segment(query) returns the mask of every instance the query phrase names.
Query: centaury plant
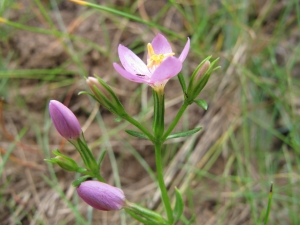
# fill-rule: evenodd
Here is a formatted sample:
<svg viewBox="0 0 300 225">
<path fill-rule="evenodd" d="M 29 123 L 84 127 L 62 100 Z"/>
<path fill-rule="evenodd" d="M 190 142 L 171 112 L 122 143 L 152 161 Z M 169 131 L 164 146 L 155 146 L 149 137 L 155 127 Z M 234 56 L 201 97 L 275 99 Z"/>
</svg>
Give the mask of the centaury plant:
<svg viewBox="0 0 300 225">
<path fill-rule="evenodd" d="M 154 113 L 152 123 L 152 130 L 148 130 L 145 126 L 128 114 L 115 93 L 106 82 L 99 77 L 88 77 L 86 81 L 91 92 L 81 92 L 81 94 L 88 94 L 104 107 L 114 114 L 135 126 L 138 130 L 125 130 L 128 134 L 136 137 L 150 140 L 153 144 L 154 148 L 156 163 L 156 171 L 158 183 L 161 193 L 161 197 L 166 213 L 166 218 L 162 215 L 151 210 L 131 202 L 126 198 L 122 190 L 106 183 L 100 172 L 101 163 L 105 153 L 105 151 L 97 162 L 86 142 L 78 121 L 73 113 L 60 102 L 53 100 L 50 101 L 49 108 L 50 114 L 54 125 L 59 133 L 71 143 L 79 152 L 85 167 L 79 167 L 74 160 L 62 154 L 57 150 L 53 151 L 56 157 L 45 161 L 55 164 L 66 170 L 80 173 L 82 176 L 73 182 L 79 196 L 88 204 L 96 209 L 106 211 L 119 210 L 124 208 L 127 213 L 137 220 L 145 224 L 171 225 L 176 223 L 180 218 L 183 212 L 184 204 L 180 192 L 176 189 L 175 207 L 172 207 L 170 198 L 165 183 L 163 174 L 162 151 L 162 146 L 167 139 L 188 136 L 200 131 L 201 127 L 186 131 L 176 133 L 172 133 L 184 112 L 188 106 L 194 103 L 207 110 L 207 105 L 205 101 L 197 98 L 199 94 L 205 86 L 212 72 L 219 67 L 215 67 L 217 59 L 210 63 L 210 56 L 203 60 L 191 75 L 186 75 L 189 81 L 188 86 L 180 72 L 184 61 L 189 51 L 190 45 L 190 41 L 188 37 L 185 47 L 177 59 L 176 56 L 166 38 L 161 34 L 157 34 L 155 38 L 147 46 L 148 53 L 147 58 L 147 63 L 145 63 L 136 55 L 126 47 L 120 44 L 118 48 L 118 53 L 122 67 L 117 63 L 112 64 L 116 71 L 125 78 L 131 81 L 139 83 L 146 83 L 151 87 L 154 101 Z M 167 128 L 164 119 L 165 106 L 164 101 L 164 89 L 167 81 L 178 74 L 184 96 L 183 103 L 173 121 Z"/>
</svg>

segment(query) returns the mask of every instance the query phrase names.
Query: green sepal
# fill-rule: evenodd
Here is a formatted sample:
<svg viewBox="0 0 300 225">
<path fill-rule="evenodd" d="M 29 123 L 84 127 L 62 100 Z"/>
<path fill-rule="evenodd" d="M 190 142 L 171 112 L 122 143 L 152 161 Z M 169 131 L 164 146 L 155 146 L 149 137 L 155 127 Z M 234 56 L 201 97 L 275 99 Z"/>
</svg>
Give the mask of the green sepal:
<svg viewBox="0 0 300 225">
<path fill-rule="evenodd" d="M 79 138 L 75 140 L 70 140 L 70 143 L 72 143 L 80 154 L 81 157 L 84 163 L 85 167 L 91 171 L 95 175 L 99 174 L 98 173 L 98 166 L 95 159 L 87 145 L 86 142 L 81 140 L 81 138 Z"/>
<path fill-rule="evenodd" d="M 72 186 L 76 187 L 80 186 L 81 183 L 85 181 L 89 178 L 91 178 L 91 177 L 87 175 L 85 176 L 79 177 L 79 178 L 72 182 Z"/>
<path fill-rule="evenodd" d="M 129 130 L 125 130 L 125 132 L 132 136 L 145 139 L 149 139 L 146 134 L 137 131 Z"/>
<path fill-rule="evenodd" d="M 175 192 L 176 200 L 174 209 L 173 214 L 174 218 L 174 222 L 177 222 L 180 218 L 183 212 L 184 206 L 184 204 L 182 196 L 179 190 L 175 187 Z"/>
<path fill-rule="evenodd" d="M 102 151 L 100 156 L 98 160 L 98 164 L 99 166 L 102 162 L 107 151 L 105 150 L 103 151 Z"/>
<path fill-rule="evenodd" d="M 165 219 L 158 213 L 149 209 L 133 203 L 127 201 L 126 204 L 125 208 L 124 208 L 126 212 L 136 219 L 145 224 L 150 225 L 169 225 L 168 221 Z"/>
<path fill-rule="evenodd" d="M 108 84 L 103 80 L 99 77 L 95 76 L 97 80 L 97 83 L 93 80 L 88 80 L 87 78 L 88 82 L 87 83 L 92 93 L 89 93 L 99 104 L 103 106 L 113 113 L 121 117 L 123 117 L 125 113 L 126 114 L 125 110 L 123 106 L 114 92 Z M 80 94 L 82 93 L 87 94 L 86 92 L 80 92 Z"/>
<path fill-rule="evenodd" d="M 193 72 L 191 78 L 189 85 L 189 90 L 191 86 L 194 85 L 193 82 L 199 71 L 205 62 L 210 60 L 212 56 L 209 56 L 207 57 L 203 60 L 202 61 L 196 68 Z"/>
<path fill-rule="evenodd" d="M 110 107 L 110 111 L 111 111 L 115 114 L 120 116 L 121 118 L 125 113 L 125 112 L 124 108 L 119 99 L 114 92 L 106 82 L 99 77 L 97 75 L 96 77 L 98 81 L 102 86 L 102 87 L 106 89 L 106 90 L 109 94 L 111 98 L 112 99 L 108 99 L 105 95 L 101 93 L 102 97 L 103 95 L 103 99 L 105 102 L 107 106 L 108 104 L 108 110 Z M 99 89 L 98 91 L 100 92 Z"/>
<path fill-rule="evenodd" d="M 205 110 L 209 109 L 208 108 L 208 105 L 206 101 L 202 99 L 198 99 L 200 100 L 194 100 L 195 103 L 199 106 Z"/>
<path fill-rule="evenodd" d="M 79 167 L 76 172 L 86 175 L 88 175 L 92 176 L 92 173 L 88 170 L 85 168 Z"/>
<path fill-rule="evenodd" d="M 77 94 L 79 95 L 86 94 L 92 96 L 93 96 L 93 94 L 87 91 L 81 91 Z"/>
<path fill-rule="evenodd" d="M 183 76 L 181 72 L 177 75 L 177 76 L 181 86 L 184 93 L 186 93 L 187 88 L 186 87 L 186 83 Z"/>
<path fill-rule="evenodd" d="M 168 136 L 166 139 L 170 139 L 174 138 L 185 137 L 196 133 L 202 129 L 202 127 L 198 127 L 200 128 L 195 128 L 191 130 L 180 132 L 174 133 Z"/>
</svg>

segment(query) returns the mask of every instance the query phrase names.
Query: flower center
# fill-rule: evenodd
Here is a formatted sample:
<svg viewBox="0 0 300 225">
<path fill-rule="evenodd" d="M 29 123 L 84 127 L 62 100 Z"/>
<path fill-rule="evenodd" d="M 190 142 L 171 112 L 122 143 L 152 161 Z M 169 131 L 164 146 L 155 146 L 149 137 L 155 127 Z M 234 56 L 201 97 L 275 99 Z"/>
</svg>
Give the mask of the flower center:
<svg viewBox="0 0 300 225">
<path fill-rule="evenodd" d="M 160 54 L 155 54 L 154 50 L 151 44 L 149 42 L 147 46 L 148 51 L 149 59 L 148 57 L 147 63 L 147 67 L 151 69 L 155 69 L 162 63 L 164 59 L 170 56 L 172 56 L 176 53 L 170 52 L 172 53 Z"/>
</svg>

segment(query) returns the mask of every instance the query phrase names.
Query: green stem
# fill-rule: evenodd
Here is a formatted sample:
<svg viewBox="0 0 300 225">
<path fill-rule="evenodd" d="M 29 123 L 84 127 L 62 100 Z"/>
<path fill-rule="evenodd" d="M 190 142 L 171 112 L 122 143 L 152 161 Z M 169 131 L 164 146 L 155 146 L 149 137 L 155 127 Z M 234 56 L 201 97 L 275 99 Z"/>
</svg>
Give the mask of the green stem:
<svg viewBox="0 0 300 225">
<path fill-rule="evenodd" d="M 141 131 L 153 142 L 155 141 L 154 137 L 153 136 L 147 129 L 136 120 L 133 117 L 129 116 L 127 113 L 125 114 L 121 117 L 136 127 Z"/>
<path fill-rule="evenodd" d="M 164 102 L 164 91 L 163 89 L 155 90 L 153 89 L 154 108 L 154 115 L 152 129 L 153 127 L 154 136 L 156 140 L 161 140 L 161 136 L 163 135 L 164 131 L 164 111 L 165 107 Z"/>
<path fill-rule="evenodd" d="M 164 181 L 162 164 L 161 153 L 161 143 L 155 143 L 155 152 L 156 164 L 157 176 L 159 185 L 161 192 L 161 197 L 165 207 L 165 211 L 166 210 L 169 223 L 169 224 L 173 224 L 173 211 L 171 207 L 170 200 L 167 191 Z"/>
<path fill-rule="evenodd" d="M 168 136 L 173 130 L 179 121 L 183 113 L 184 113 L 188 106 L 189 105 L 187 101 L 184 101 L 183 105 L 181 107 L 176 116 L 165 133 L 162 138 L 162 141 L 165 141 Z"/>
</svg>

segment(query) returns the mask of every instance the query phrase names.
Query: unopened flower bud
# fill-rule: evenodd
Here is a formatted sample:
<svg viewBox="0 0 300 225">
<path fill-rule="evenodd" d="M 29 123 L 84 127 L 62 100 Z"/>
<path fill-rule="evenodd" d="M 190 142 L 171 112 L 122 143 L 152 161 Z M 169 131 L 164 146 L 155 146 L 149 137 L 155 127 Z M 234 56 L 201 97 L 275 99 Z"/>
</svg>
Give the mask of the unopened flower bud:
<svg viewBox="0 0 300 225">
<path fill-rule="evenodd" d="M 86 79 L 87 85 L 88 85 L 90 89 L 97 98 L 98 99 L 102 99 L 102 97 L 99 93 L 99 92 L 103 94 L 105 97 L 109 99 L 110 97 L 109 93 L 108 92 L 99 82 L 96 78 L 92 77 L 88 77 L 87 81 Z M 97 88 L 98 90 L 98 91 L 94 89 Z"/>
<path fill-rule="evenodd" d="M 112 112 L 120 116 L 121 116 L 126 113 L 121 103 L 118 98 L 110 87 L 104 81 L 99 78 L 97 79 L 93 77 L 88 77 L 87 81 L 86 79 L 87 84 L 94 95 L 94 98 L 102 105 Z"/>
<path fill-rule="evenodd" d="M 60 156 L 57 156 L 53 158 L 48 160 L 48 159 L 44 161 L 50 162 L 54 164 L 58 164 L 61 168 L 67 171 L 74 172 L 76 172 L 78 169 L 79 168 L 76 162 L 73 160 L 69 158 Z"/>
<path fill-rule="evenodd" d="M 90 180 L 89 181 L 85 181 L 81 183 L 79 187 L 77 187 L 77 192 L 80 197 L 88 204 L 93 207 L 99 210 L 108 211 L 118 210 L 122 209 L 125 205 L 125 196 L 122 190 L 118 188 L 102 182 Z"/>
<path fill-rule="evenodd" d="M 194 71 L 191 77 L 191 79 L 188 86 L 186 96 L 186 100 L 188 104 L 192 104 L 206 85 L 210 77 L 212 72 L 218 68 L 219 67 L 214 68 L 214 66 L 218 60 L 219 59 L 217 59 L 212 62 L 209 61 L 211 57 L 212 56 L 209 56 L 200 63 Z"/>
<path fill-rule="evenodd" d="M 59 150 L 55 150 L 54 149 L 53 154 L 57 156 L 56 157 L 49 159 L 45 159 L 45 161 L 50 163 L 59 165 L 61 168 L 67 171 L 73 172 L 77 172 L 80 169 L 75 161 L 67 156 L 62 154 Z"/>
<path fill-rule="evenodd" d="M 49 104 L 49 110 L 52 121 L 56 129 L 60 134 L 63 137 L 69 140 L 70 139 L 75 139 L 79 138 L 82 132 L 81 129 L 79 122 L 76 117 L 71 110 L 61 103 L 55 100 L 51 100 Z"/>
<path fill-rule="evenodd" d="M 204 63 L 199 70 L 195 78 L 195 82 L 196 82 L 206 73 L 209 68 L 211 63 L 209 63 L 211 62 L 207 60 L 207 61 L 204 62 Z"/>
</svg>

